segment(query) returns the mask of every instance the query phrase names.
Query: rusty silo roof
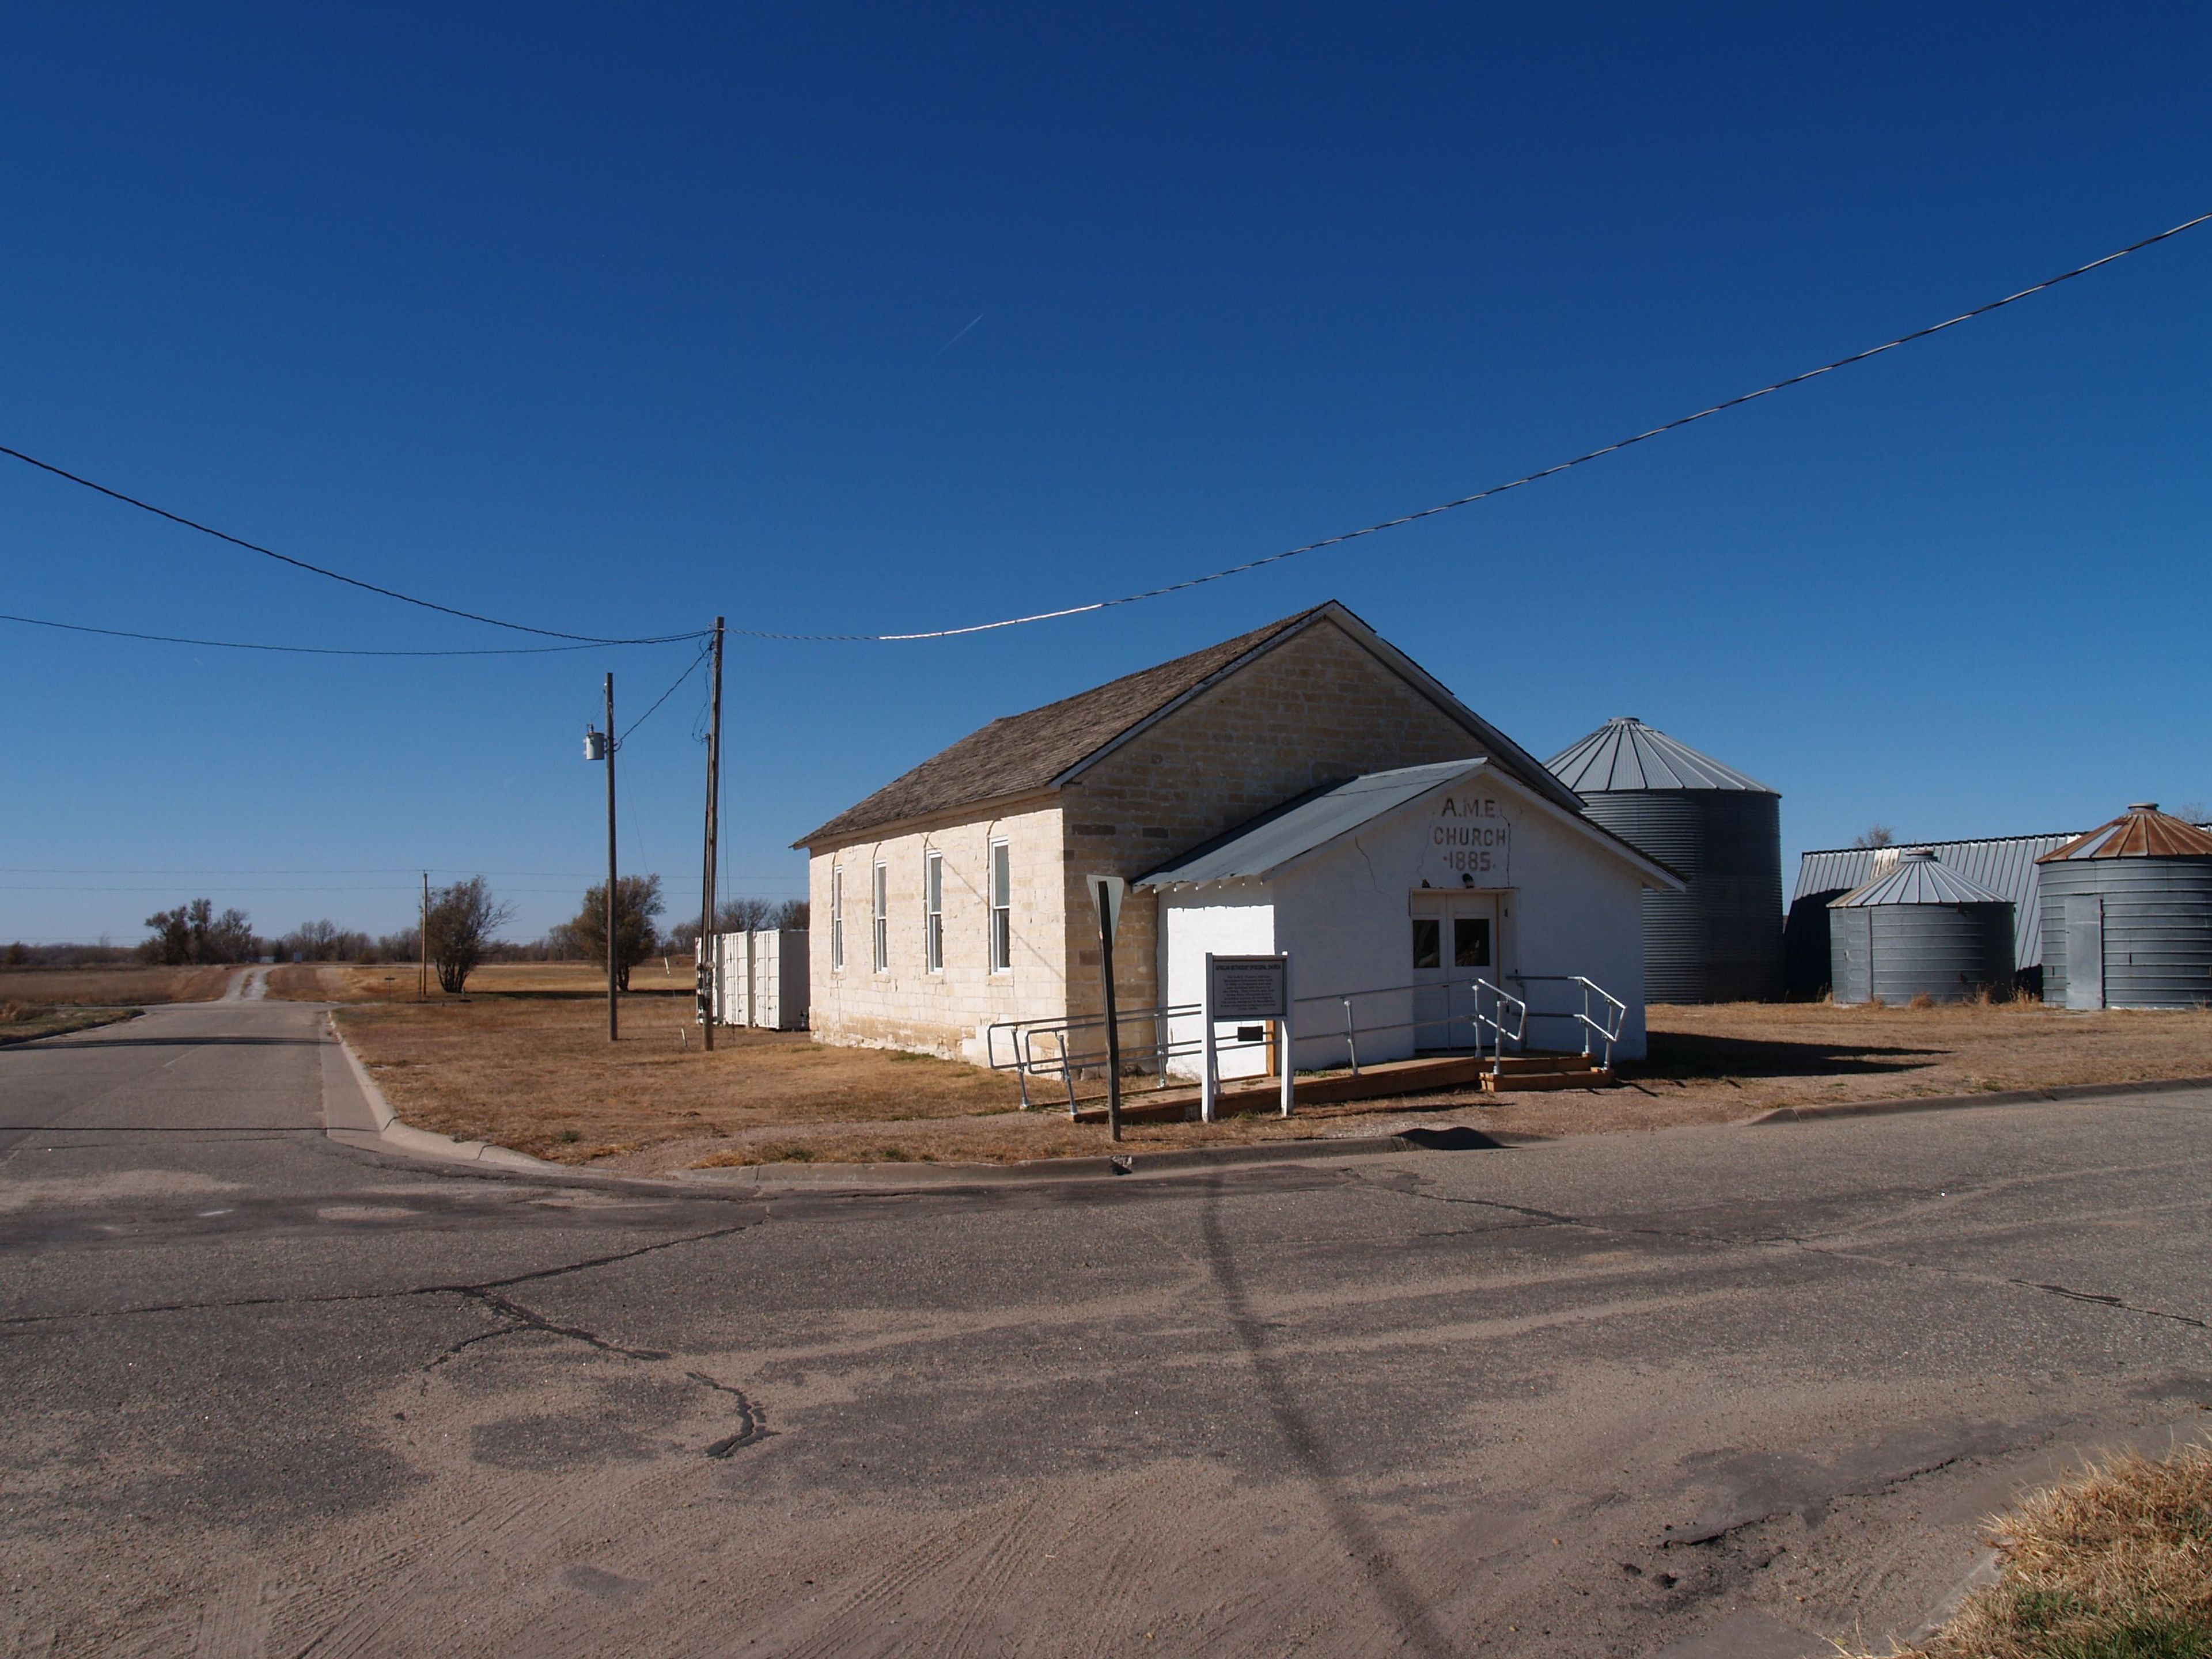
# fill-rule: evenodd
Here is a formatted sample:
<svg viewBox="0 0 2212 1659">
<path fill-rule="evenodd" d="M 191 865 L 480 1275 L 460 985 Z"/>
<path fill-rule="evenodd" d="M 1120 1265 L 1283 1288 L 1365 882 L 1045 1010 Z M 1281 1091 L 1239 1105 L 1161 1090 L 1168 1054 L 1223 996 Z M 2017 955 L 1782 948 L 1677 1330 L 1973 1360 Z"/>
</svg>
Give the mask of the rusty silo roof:
<svg viewBox="0 0 2212 1659">
<path fill-rule="evenodd" d="M 2105 825 L 2080 836 L 2042 856 L 2039 864 L 2100 859 L 2184 857 L 2212 857 L 2212 835 L 2185 820 L 2160 812 L 2155 802 L 2132 803 L 2124 814 Z"/>
</svg>

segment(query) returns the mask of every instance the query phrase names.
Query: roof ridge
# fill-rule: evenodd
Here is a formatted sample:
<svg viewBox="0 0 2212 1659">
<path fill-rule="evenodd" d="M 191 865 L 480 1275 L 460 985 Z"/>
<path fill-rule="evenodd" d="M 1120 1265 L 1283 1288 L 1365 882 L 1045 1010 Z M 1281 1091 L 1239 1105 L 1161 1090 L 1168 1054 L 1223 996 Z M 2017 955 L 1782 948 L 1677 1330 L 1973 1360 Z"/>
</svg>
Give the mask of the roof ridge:
<svg viewBox="0 0 2212 1659">
<path fill-rule="evenodd" d="M 1340 605 L 1328 600 L 1255 629 L 1031 708 L 997 717 L 929 757 L 793 844 L 802 847 L 986 801 L 1041 791 L 1218 673 Z"/>
</svg>

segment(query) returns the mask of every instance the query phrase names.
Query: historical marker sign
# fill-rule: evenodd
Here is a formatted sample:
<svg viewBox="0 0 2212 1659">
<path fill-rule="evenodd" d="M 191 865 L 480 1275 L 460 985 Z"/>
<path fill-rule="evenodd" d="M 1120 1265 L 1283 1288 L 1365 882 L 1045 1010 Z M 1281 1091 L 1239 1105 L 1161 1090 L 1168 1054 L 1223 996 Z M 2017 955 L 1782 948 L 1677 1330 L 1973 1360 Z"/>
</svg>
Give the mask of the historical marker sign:
<svg viewBox="0 0 2212 1659">
<path fill-rule="evenodd" d="M 1211 976 L 1209 1004 L 1212 1020 L 1224 1023 L 1246 1020 L 1281 1019 L 1288 1018 L 1287 957 L 1279 955 L 1265 956 L 1212 956 L 1208 958 Z"/>
</svg>

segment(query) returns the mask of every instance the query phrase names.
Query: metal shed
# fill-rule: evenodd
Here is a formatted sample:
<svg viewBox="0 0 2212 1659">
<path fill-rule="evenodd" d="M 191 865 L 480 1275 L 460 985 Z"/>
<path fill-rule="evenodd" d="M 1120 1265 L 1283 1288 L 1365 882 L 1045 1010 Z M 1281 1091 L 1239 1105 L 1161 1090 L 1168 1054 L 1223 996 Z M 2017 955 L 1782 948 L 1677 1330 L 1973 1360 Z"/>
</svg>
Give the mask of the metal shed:
<svg viewBox="0 0 2212 1659">
<path fill-rule="evenodd" d="M 2192 1008 L 2212 1002 L 2212 835 L 2146 802 L 2131 805 L 2122 816 L 2045 855 L 2040 860 L 2045 1001 L 2072 1008 Z"/>
<path fill-rule="evenodd" d="M 1553 773 L 1584 799 L 1589 817 L 1687 879 L 1681 893 L 1646 890 L 1642 902 L 1647 997 L 1652 1002 L 1686 1003 L 1777 1000 L 1783 993 L 1779 794 L 1767 786 L 1628 716 L 1611 720 L 1549 762 Z"/>
<path fill-rule="evenodd" d="M 805 1030 L 808 1012 L 808 934 L 805 930 L 768 929 L 719 934 L 714 988 L 717 1024 L 781 1030 Z"/>
<path fill-rule="evenodd" d="M 1831 901 L 1863 886 L 1894 869 L 1901 848 L 1823 849 L 1804 853 L 1785 927 L 1784 947 L 1788 994 L 1794 998 L 1816 998 L 1831 986 Z M 2039 858 L 2075 839 L 2079 832 L 2067 831 L 2037 835 L 1923 842 L 1943 867 L 2012 902 L 2014 908 L 2014 986 L 2039 995 L 2042 957 Z"/>
<path fill-rule="evenodd" d="M 1830 903 L 1831 981 L 1836 1003 L 1909 1003 L 1922 996 L 1936 1001 L 1968 1000 L 1986 988 L 2010 988 L 2013 975 L 2014 907 L 2010 901 L 1945 867 L 1929 848 L 1902 849 L 1889 872 Z"/>
</svg>

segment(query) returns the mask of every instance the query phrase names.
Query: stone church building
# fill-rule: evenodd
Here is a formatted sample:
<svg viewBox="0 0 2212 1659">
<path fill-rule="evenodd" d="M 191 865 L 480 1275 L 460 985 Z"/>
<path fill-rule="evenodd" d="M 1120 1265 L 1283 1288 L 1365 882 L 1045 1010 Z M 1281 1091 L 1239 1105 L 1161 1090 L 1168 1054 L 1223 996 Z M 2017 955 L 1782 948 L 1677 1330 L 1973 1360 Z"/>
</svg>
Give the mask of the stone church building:
<svg viewBox="0 0 2212 1659">
<path fill-rule="evenodd" d="M 1680 878 L 1587 819 L 1580 799 L 1533 757 L 1341 605 L 1332 601 L 1228 641 L 975 731 L 807 835 L 811 912 L 810 1022 L 818 1042 L 901 1048 L 983 1062 L 993 1024 L 1094 1013 L 1102 1006 L 1098 937 L 1084 877 L 1118 873 L 1133 882 L 1115 945 L 1118 1001 L 1124 1010 L 1162 1005 L 1170 951 L 1163 919 L 1219 928 L 1228 916 L 1264 950 L 1297 950 L 1300 990 L 1330 988 L 1331 961 L 1359 959 L 1367 977 L 1403 981 L 1408 912 L 1413 963 L 1440 948 L 1419 918 L 1451 915 L 1448 903 L 1489 903 L 1479 937 L 1467 921 L 1459 959 L 1492 973 L 1580 973 L 1602 979 L 1634 1012 L 1626 1054 L 1642 1051 L 1641 890 L 1680 887 Z M 1456 832 L 1427 824 L 1478 785 L 1492 813 L 1510 817 L 1520 877 L 1443 866 L 1422 847 Z M 1276 848 L 1262 869 L 1237 837 L 1289 812 L 1316 823 L 1305 848 Z M 1359 810 L 1405 820 L 1392 835 L 1325 800 L 1383 774 Z M 1271 895 L 1324 887 L 1325 921 L 1270 908 Z M 1406 847 L 1403 869 L 1356 854 L 1369 844 Z M 1301 1041 L 1298 1064 L 1334 1063 Z"/>
</svg>

